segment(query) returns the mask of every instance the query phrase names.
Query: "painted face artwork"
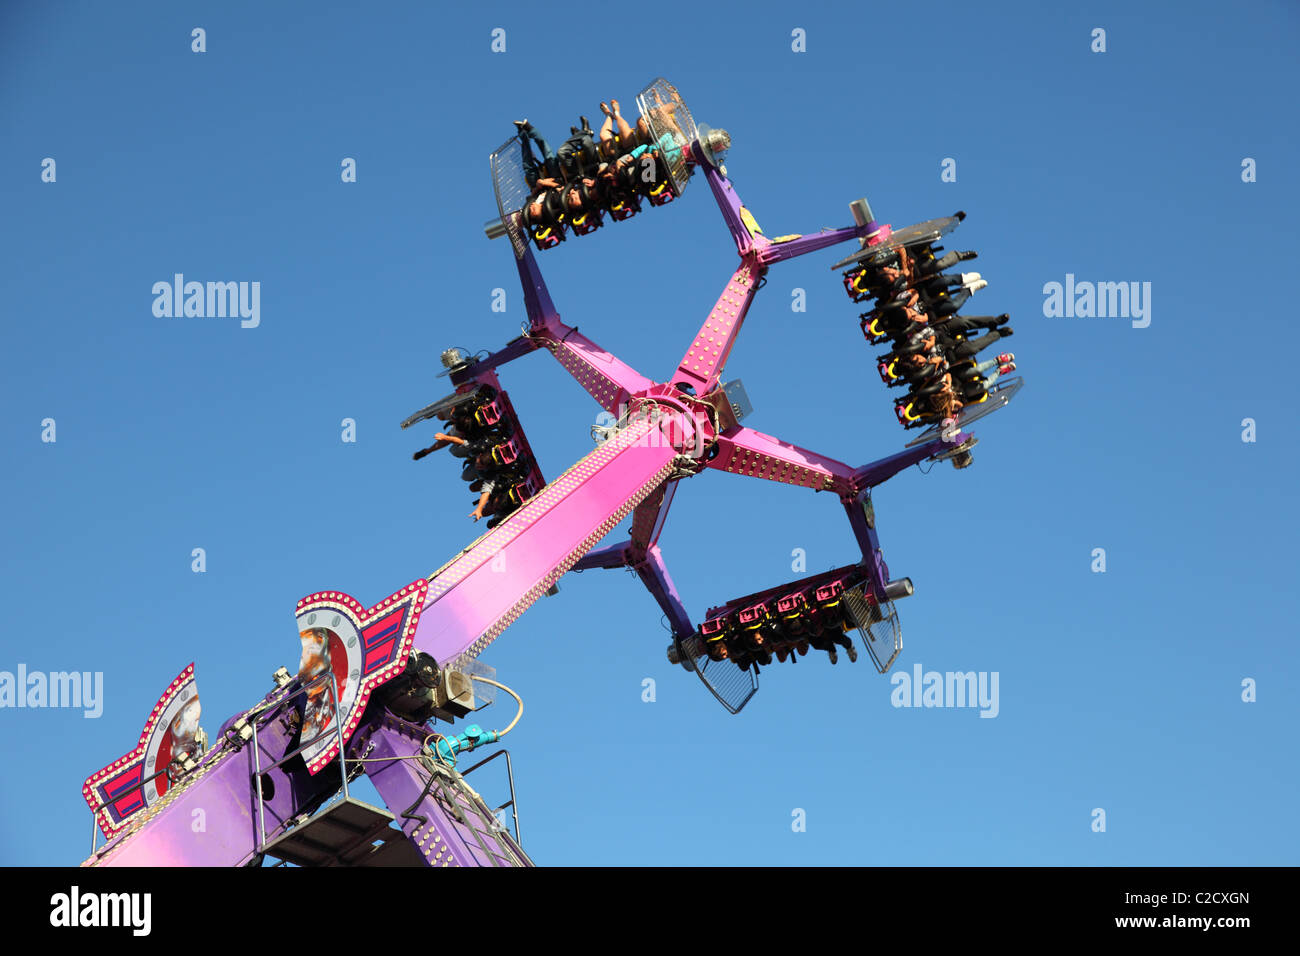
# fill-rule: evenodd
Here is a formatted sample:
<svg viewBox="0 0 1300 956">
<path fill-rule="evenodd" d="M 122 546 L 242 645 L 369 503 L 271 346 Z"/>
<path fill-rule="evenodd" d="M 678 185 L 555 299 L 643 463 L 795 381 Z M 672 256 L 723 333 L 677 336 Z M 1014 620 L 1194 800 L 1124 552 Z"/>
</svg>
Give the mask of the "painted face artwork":
<svg viewBox="0 0 1300 956">
<path fill-rule="evenodd" d="M 199 728 L 201 709 L 199 698 L 195 696 L 183 707 L 170 724 L 171 748 L 173 759 L 183 754 L 195 757 L 198 746 L 196 738 Z"/>
<path fill-rule="evenodd" d="M 322 628 L 312 628 L 299 632 L 303 647 L 298 677 L 306 683 L 329 670 L 331 665 L 329 645 L 330 631 Z M 329 686 L 323 682 L 308 691 L 308 698 L 304 711 L 302 737 L 307 739 L 320 733 L 330 721 L 335 710 Z"/>
</svg>

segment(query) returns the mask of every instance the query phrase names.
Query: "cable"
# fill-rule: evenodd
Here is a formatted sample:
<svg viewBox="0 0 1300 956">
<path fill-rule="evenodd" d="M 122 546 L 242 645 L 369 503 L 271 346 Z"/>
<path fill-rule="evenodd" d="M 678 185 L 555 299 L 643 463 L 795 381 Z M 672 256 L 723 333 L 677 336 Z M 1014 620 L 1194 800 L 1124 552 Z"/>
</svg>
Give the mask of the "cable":
<svg viewBox="0 0 1300 956">
<path fill-rule="evenodd" d="M 498 738 L 503 737 L 513 729 L 518 724 L 523 712 L 523 702 L 519 695 L 506 686 L 492 679 L 473 674 L 467 675 L 473 680 L 479 681 L 496 687 L 503 690 L 515 699 L 518 704 L 519 709 L 514 718 L 506 728 L 498 733 Z"/>
</svg>

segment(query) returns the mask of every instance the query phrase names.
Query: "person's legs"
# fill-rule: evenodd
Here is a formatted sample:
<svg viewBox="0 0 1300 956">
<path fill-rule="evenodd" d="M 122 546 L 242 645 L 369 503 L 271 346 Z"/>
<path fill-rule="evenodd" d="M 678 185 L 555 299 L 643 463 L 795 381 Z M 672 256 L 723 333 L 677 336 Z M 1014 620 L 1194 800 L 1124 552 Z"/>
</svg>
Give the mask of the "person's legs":
<svg viewBox="0 0 1300 956">
<path fill-rule="evenodd" d="M 530 189 L 535 188 L 537 180 L 543 177 L 544 173 L 542 165 L 533 154 L 529 140 L 521 133 L 519 137 L 521 144 L 522 166 L 525 175 L 525 179 Z"/>
<path fill-rule="evenodd" d="M 955 315 L 970 297 L 970 291 L 964 287 L 951 294 L 943 296 L 936 299 L 931 306 L 931 313 L 936 316 L 946 316 Z"/>
<path fill-rule="evenodd" d="M 1000 340 L 1001 336 L 998 331 L 993 331 L 972 341 L 963 341 L 953 349 L 954 362 L 972 358 L 982 350 Z"/>
<path fill-rule="evenodd" d="M 938 258 L 930 258 L 918 263 L 919 271 L 925 274 L 931 274 L 938 273 L 950 268 L 960 262 L 976 258 L 977 254 L 972 251 L 959 251 L 953 250 Z"/>
<path fill-rule="evenodd" d="M 611 121 L 617 126 L 619 142 L 625 153 L 634 147 L 635 134 L 632 127 L 622 115 L 619 100 L 610 100 L 611 109 L 607 111 L 607 124 Z"/>
<path fill-rule="evenodd" d="M 675 116 L 677 106 L 674 102 L 669 102 L 663 106 L 658 117 L 662 126 L 673 133 L 680 141 L 685 142 L 686 137 L 677 122 Z"/>
<path fill-rule="evenodd" d="M 942 323 L 944 331 L 950 334 L 962 334 L 975 329 L 994 329 L 1003 324 L 1009 319 L 1009 315 L 995 316 L 978 316 L 964 317 L 955 315 Z"/>
<path fill-rule="evenodd" d="M 529 160 L 541 172 L 548 176 L 555 176 L 558 172 L 555 154 L 545 139 L 529 124 L 520 128 L 519 135 L 523 148 L 526 170 Z M 533 156 L 529 140 L 537 143 L 542 156 L 542 160 L 539 164 Z"/>
</svg>

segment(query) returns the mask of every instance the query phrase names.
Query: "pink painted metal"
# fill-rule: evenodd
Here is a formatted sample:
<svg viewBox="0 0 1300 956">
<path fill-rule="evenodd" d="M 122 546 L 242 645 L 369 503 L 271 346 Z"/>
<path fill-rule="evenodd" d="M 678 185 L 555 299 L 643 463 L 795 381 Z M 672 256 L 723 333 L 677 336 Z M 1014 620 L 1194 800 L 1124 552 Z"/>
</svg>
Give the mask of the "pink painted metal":
<svg viewBox="0 0 1300 956">
<path fill-rule="evenodd" d="M 733 275 L 678 367 L 673 383 L 691 385 L 699 395 L 710 392 L 718 382 L 756 292 L 759 279 L 764 271 L 753 259 L 746 259 Z"/>
</svg>

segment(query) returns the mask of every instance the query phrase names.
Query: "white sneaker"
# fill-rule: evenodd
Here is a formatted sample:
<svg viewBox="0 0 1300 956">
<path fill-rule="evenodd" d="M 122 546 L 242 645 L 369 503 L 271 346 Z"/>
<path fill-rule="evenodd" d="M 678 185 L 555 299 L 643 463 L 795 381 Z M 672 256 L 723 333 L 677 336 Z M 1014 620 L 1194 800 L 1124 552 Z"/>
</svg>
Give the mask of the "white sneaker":
<svg viewBox="0 0 1300 956">
<path fill-rule="evenodd" d="M 987 280 L 979 279 L 972 283 L 964 284 L 964 286 L 969 292 L 974 293 L 983 289 L 988 285 Z"/>
<path fill-rule="evenodd" d="M 961 283 L 968 286 L 982 278 L 980 273 L 976 272 L 970 272 L 968 273 L 962 273 L 960 277 L 961 279 Z"/>
</svg>

